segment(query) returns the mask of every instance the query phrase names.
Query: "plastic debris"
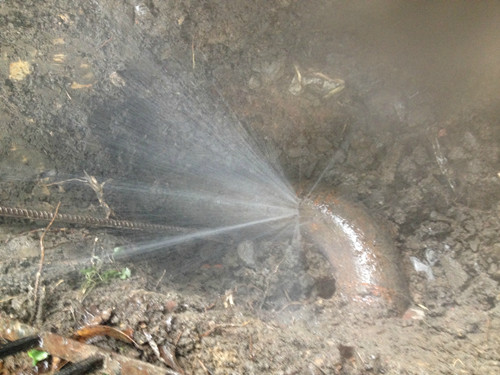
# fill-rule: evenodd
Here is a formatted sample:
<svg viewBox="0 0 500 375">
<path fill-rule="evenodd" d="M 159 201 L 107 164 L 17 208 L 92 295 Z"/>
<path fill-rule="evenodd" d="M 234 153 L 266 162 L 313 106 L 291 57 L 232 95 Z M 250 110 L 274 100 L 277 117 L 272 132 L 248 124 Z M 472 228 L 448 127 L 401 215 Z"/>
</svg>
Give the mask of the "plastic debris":
<svg viewBox="0 0 500 375">
<path fill-rule="evenodd" d="M 430 281 L 434 280 L 434 276 L 431 268 L 432 267 L 427 264 L 419 260 L 418 258 L 414 257 L 410 257 L 410 259 L 414 267 L 415 271 L 425 273 L 427 277 L 427 280 Z"/>
<path fill-rule="evenodd" d="M 294 77 L 289 87 L 289 92 L 296 96 L 300 95 L 305 89 L 325 99 L 329 98 L 343 90 L 345 87 L 345 81 L 337 78 L 333 79 L 322 73 L 318 72 L 314 72 L 307 75 L 302 74 L 297 66 L 295 66 L 296 75 Z"/>
</svg>

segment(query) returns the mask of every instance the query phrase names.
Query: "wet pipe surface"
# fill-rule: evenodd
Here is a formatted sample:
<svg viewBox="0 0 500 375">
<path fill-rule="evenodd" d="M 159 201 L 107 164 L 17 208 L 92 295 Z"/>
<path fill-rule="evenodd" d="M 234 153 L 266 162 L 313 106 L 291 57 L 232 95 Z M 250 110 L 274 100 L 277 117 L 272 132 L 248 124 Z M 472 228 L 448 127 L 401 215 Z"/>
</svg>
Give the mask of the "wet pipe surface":
<svg viewBox="0 0 500 375">
<path fill-rule="evenodd" d="M 303 199 L 300 205 L 300 211 L 301 233 L 306 240 L 314 244 L 327 259 L 332 266 L 337 292 L 347 296 L 350 300 L 372 305 L 376 304 L 386 306 L 389 310 L 402 315 L 410 303 L 407 279 L 401 267 L 402 263 L 401 256 L 385 226 L 370 216 L 364 208 L 327 192 L 328 193 L 315 193 L 312 199 Z"/>
</svg>

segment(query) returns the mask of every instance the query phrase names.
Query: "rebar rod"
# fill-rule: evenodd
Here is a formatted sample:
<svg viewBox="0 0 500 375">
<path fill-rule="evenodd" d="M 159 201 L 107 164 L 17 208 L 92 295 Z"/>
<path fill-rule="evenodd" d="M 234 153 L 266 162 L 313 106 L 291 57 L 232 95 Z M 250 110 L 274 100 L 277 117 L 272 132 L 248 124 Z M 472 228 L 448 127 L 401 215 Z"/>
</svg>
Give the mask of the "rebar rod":
<svg viewBox="0 0 500 375">
<path fill-rule="evenodd" d="M 90 216 L 79 215 L 60 213 L 55 214 L 55 222 L 71 223 L 85 226 L 104 227 L 112 228 L 158 232 L 168 232 L 183 233 L 189 230 L 189 229 L 181 227 L 125 220 L 120 220 L 108 218 L 101 218 Z M 48 211 L 44 211 L 21 208 L 0 206 L 0 216 L 36 220 L 51 221 L 54 217 L 54 213 Z"/>
</svg>

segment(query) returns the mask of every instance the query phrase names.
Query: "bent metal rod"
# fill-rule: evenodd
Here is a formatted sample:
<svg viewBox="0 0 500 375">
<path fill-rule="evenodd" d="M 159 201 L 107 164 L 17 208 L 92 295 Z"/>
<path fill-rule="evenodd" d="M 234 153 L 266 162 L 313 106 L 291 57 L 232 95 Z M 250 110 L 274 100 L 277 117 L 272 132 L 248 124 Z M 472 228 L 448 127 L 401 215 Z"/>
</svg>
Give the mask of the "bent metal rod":
<svg viewBox="0 0 500 375">
<path fill-rule="evenodd" d="M 100 218 L 91 216 L 77 215 L 61 213 L 56 213 L 54 221 L 59 222 L 75 224 L 86 226 L 102 227 L 133 230 L 139 230 L 157 232 L 170 232 L 183 233 L 189 230 L 188 229 L 181 227 L 157 224 L 115 219 L 107 218 Z M 49 221 L 54 218 L 54 213 L 47 211 L 43 211 L 21 208 L 0 206 L 0 216 L 7 217 L 11 217 L 25 219 Z"/>
</svg>

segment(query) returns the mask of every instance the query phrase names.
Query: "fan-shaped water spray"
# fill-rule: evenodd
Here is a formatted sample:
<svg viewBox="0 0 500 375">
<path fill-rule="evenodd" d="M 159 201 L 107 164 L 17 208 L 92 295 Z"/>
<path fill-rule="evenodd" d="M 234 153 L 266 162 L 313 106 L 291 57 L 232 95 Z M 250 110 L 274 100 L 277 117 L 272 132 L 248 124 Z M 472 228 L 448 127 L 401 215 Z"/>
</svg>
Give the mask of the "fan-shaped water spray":
<svg viewBox="0 0 500 375">
<path fill-rule="evenodd" d="M 184 226 L 192 230 L 190 234 L 150 241 L 146 244 L 134 246 L 134 252 L 146 252 L 193 239 L 225 233 L 231 233 L 249 227 L 277 222 L 297 216 L 298 200 L 290 185 L 276 166 L 272 166 L 255 141 L 248 134 L 240 122 L 223 112 L 225 108 L 220 97 L 206 96 L 207 86 L 193 83 L 194 77 L 189 74 L 185 77 L 168 75 L 165 70 L 143 62 L 140 71 L 136 68 L 124 69 L 120 74 L 125 85 L 117 90 L 113 104 L 105 103 L 101 104 L 90 119 L 95 137 L 105 144 L 110 153 L 110 157 L 125 166 L 126 174 L 133 182 L 112 181 L 107 188 L 129 200 L 134 200 L 144 207 L 152 206 L 147 200 L 154 200 L 154 210 L 161 208 L 162 213 L 157 214 L 157 218 L 179 226 Z M 154 188 L 140 182 L 152 178 L 155 182 Z M 151 221 L 152 214 L 147 212 L 147 218 Z"/>
<path fill-rule="evenodd" d="M 93 96 L 80 102 L 86 134 L 82 143 L 83 151 L 77 165 L 64 165 L 49 181 L 71 180 L 78 176 L 78 170 L 95 178 L 100 187 L 100 201 L 109 203 L 118 218 L 186 228 L 186 233 L 166 233 L 115 248 L 118 256 L 138 258 L 154 252 L 153 257 L 173 246 L 222 235 L 229 235 L 239 241 L 286 233 L 296 255 L 300 252 L 298 242 L 300 225 L 305 239 L 315 243 L 331 264 L 339 291 L 355 299 L 367 300 L 382 291 L 401 312 L 406 297 L 405 282 L 399 270 L 397 252 L 388 237 L 363 211 L 351 207 L 348 203 L 334 204 L 322 194 L 315 193 L 327 169 L 333 166 L 332 161 L 311 187 L 299 208 L 299 199 L 283 172 L 227 106 L 215 83 L 207 79 L 206 74 L 182 68 L 176 59 L 157 62 L 153 56 L 139 47 L 141 37 L 133 33 L 124 37 L 125 26 L 110 29 L 129 45 L 114 41 L 114 48 L 122 49 L 135 58 L 122 62 L 110 61 L 102 72 L 102 81 L 98 89 L 107 94 Z M 79 255 L 82 260 L 89 255 Z M 311 201 L 316 196 L 319 202 Z"/>
<path fill-rule="evenodd" d="M 94 142 L 103 146 L 105 157 L 113 161 L 117 168 L 108 172 L 107 178 L 113 178 L 106 185 L 106 195 L 119 200 L 120 213 L 176 227 L 186 227 L 186 233 L 169 233 L 129 245 L 115 247 L 117 257 L 141 257 L 152 252 L 158 257 L 158 251 L 196 240 L 225 235 L 236 237 L 238 241 L 286 231 L 297 255 L 300 250 L 297 240 L 300 226 L 305 239 L 314 243 L 331 265 L 338 291 L 352 299 L 370 303 L 384 300 L 401 313 L 407 305 L 406 282 L 399 268 L 398 253 L 385 232 L 362 210 L 346 202 L 316 191 L 322 180 L 324 172 L 319 176 L 301 202 L 277 165 L 273 165 L 239 121 L 232 116 L 220 96 L 207 96 L 213 85 L 195 81 L 196 77 L 189 73 L 172 75 L 149 61 L 141 61 L 119 71 L 121 85 L 115 88 L 105 102 L 98 102 L 89 118 Z M 140 207 L 136 213 L 131 207 Z"/>
</svg>

